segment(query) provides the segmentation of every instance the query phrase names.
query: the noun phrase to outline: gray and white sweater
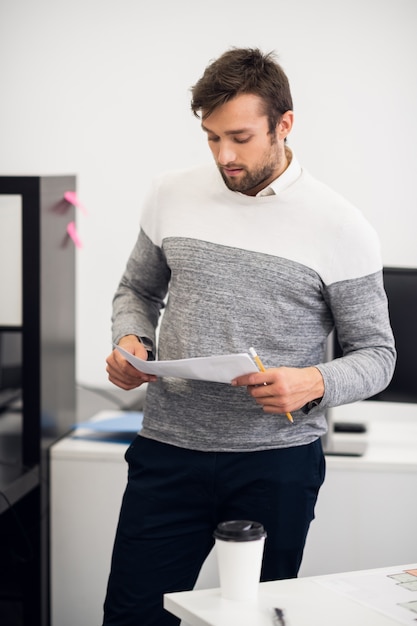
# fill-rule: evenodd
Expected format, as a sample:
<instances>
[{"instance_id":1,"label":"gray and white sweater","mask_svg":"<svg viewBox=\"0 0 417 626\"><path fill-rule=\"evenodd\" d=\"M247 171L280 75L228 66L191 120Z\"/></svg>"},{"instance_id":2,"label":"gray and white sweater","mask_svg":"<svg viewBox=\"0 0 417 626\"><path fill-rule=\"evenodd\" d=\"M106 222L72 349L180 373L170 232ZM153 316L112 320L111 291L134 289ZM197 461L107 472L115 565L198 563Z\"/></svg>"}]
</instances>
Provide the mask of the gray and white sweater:
<instances>
[{"instance_id":1,"label":"gray and white sweater","mask_svg":"<svg viewBox=\"0 0 417 626\"><path fill-rule=\"evenodd\" d=\"M128 334L146 336L155 341L155 329L163 308L158 340L158 359L165 360L243 352L254 345L267 368L282 365L295 367L318 366L324 378L325 393L319 405L307 413L302 410L293 412L294 425L281 415L266 415L243 388L211 382L164 378L148 385L142 435L177 446L206 451L250 451L308 444L326 432L325 409L371 396L386 387L392 376L395 363L395 351L382 279L382 264L377 236L360 212L343 198L302 170L294 159L274 195L251 197L226 189L215 164L167 174L157 180L147 198L142 215L140 233L115 296L113 306L113 342ZM325 352L328 335L335 326L344 352L343 358L325 363Z\"/></svg>"}]
</instances>

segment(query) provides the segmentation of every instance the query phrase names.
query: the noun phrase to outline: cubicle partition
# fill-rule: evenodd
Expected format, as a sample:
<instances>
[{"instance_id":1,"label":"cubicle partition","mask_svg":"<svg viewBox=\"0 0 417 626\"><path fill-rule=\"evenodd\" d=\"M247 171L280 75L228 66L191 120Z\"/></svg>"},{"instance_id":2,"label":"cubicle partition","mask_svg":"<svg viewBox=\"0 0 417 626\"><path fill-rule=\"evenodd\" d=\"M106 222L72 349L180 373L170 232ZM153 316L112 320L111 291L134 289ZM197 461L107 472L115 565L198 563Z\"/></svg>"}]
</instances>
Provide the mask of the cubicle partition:
<instances>
[{"instance_id":1,"label":"cubicle partition","mask_svg":"<svg viewBox=\"0 0 417 626\"><path fill-rule=\"evenodd\" d=\"M0 176L0 497L0 623L9 626L49 626L49 477L48 458L50 445L70 430L75 420L75 249L67 227L75 222L75 207L64 198L67 191L75 192L76 176Z\"/></svg>"}]
</instances>

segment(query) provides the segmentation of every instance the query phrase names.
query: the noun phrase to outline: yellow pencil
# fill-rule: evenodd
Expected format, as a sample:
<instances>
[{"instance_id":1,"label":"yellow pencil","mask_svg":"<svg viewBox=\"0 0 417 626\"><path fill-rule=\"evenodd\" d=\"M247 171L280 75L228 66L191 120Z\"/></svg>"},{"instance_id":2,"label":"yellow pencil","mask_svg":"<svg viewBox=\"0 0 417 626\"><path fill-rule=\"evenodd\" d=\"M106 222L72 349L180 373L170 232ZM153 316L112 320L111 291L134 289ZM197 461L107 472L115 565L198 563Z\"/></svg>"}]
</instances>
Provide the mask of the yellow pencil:
<instances>
[{"instance_id":1,"label":"yellow pencil","mask_svg":"<svg viewBox=\"0 0 417 626\"><path fill-rule=\"evenodd\" d=\"M261 360L253 347L249 348L249 352L261 372L265 372L266 370ZM293 418L290 412L286 412L286 416L288 420L292 423L293 423Z\"/></svg>"}]
</instances>

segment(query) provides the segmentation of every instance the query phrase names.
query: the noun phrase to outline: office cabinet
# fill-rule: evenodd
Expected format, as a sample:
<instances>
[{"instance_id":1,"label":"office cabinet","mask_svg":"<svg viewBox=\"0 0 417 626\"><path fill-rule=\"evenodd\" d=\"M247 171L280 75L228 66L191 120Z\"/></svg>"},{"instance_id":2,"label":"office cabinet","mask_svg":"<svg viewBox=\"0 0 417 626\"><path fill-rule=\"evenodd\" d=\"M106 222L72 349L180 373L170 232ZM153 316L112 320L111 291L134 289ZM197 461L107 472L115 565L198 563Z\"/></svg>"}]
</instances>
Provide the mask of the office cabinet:
<instances>
[{"instance_id":1,"label":"office cabinet","mask_svg":"<svg viewBox=\"0 0 417 626\"><path fill-rule=\"evenodd\" d=\"M376 568L415 560L417 553L417 499L415 495L417 487L417 404L364 401L331 409L332 421L363 423L368 430L363 436L366 444L364 453L359 456L338 454L326 457L327 475L319 496L316 508L316 519L312 522L300 572L301 576L331 574L343 571ZM336 438L340 448L348 449L347 443L359 435L338 434Z\"/></svg>"}]
</instances>

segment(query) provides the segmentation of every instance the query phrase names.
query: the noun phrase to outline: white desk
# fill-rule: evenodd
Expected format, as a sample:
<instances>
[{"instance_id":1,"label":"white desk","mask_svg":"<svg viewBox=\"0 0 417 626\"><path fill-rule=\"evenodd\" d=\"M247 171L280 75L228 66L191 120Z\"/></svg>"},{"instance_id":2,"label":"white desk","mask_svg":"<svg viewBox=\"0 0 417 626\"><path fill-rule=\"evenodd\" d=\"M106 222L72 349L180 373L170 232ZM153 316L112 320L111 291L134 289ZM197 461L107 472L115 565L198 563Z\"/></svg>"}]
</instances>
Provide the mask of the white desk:
<instances>
[{"instance_id":1,"label":"white desk","mask_svg":"<svg viewBox=\"0 0 417 626\"><path fill-rule=\"evenodd\" d=\"M417 569L417 564L381 569L271 582L260 584L258 601L252 604L226 600L221 597L219 589L202 590L168 594L164 595L164 605L167 610L187 622L191 626L272 626L272 608L277 606L284 609L287 626L394 626L415 624L416 613L408 607L401 607L397 604L417 600L417 591L400 589L396 581L387 575L401 573L406 569Z\"/></svg>"}]
</instances>

